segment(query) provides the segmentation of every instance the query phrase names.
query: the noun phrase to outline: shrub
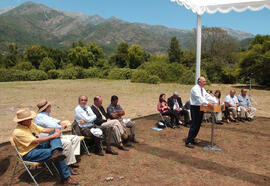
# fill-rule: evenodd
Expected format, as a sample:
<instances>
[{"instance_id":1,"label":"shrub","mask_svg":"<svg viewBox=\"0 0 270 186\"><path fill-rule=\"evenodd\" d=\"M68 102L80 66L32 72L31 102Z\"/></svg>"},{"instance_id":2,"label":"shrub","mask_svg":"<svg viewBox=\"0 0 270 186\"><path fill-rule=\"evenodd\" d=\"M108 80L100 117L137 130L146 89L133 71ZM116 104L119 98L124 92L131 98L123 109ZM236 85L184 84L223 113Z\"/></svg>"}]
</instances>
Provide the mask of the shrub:
<instances>
[{"instance_id":1,"label":"shrub","mask_svg":"<svg viewBox=\"0 0 270 186\"><path fill-rule=\"evenodd\" d=\"M135 70L132 74L131 78L131 82L142 83L146 83L149 77L149 75L146 70L137 69L139 70Z\"/></svg>"},{"instance_id":2,"label":"shrub","mask_svg":"<svg viewBox=\"0 0 270 186\"><path fill-rule=\"evenodd\" d=\"M61 76L62 79L80 79L84 78L84 71L82 67L75 66L77 67L73 67L65 69L62 71Z\"/></svg>"},{"instance_id":3,"label":"shrub","mask_svg":"<svg viewBox=\"0 0 270 186\"><path fill-rule=\"evenodd\" d=\"M28 71L35 68L34 67L31 63L32 62L23 62L19 63L14 67L19 70Z\"/></svg>"},{"instance_id":4,"label":"shrub","mask_svg":"<svg viewBox=\"0 0 270 186\"><path fill-rule=\"evenodd\" d=\"M61 70L57 70L53 69L54 70L49 70L47 74L48 74L48 78L51 79L57 79L61 77L61 73L62 71Z\"/></svg>"},{"instance_id":5,"label":"shrub","mask_svg":"<svg viewBox=\"0 0 270 186\"><path fill-rule=\"evenodd\" d=\"M147 81L147 83L153 84L157 84L161 82L161 80L158 76L154 75L150 75Z\"/></svg>"},{"instance_id":6,"label":"shrub","mask_svg":"<svg viewBox=\"0 0 270 186\"><path fill-rule=\"evenodd\" d=\"M50 70L55 69L56 69L56 68L53 62L53 59L49 58L50 57L47 57L43 58L43 59L39 66L39 69L44 71L47 72Z\"/></svg>"},{"instance_id":7,"label":"shrub","mask_svg":"<svg viewBox=\"0 0 270 186\"><path fill-rule=\"evenodd\" d=\"M27 73L27 80L33 81L46 80L48 79L48 76L44 71L40 70L32 70L28 72Z\"/></svg>"},{"instance_id":8,"label":"shrub","mask_svg":"<svg viewBox=\"0 0 270 186\"><path fill-rule=\"evenodd\" d=\"M96 78L100 76L101 72L101 70L97 68L93 67L95 68L84 69L83 75L84 73L84 78Z\"/></svg>"},{"instance_id":9,"label":"shrub","mask_svg":"<svg viewBox=\"0 0 270 186\"><path fill-rule=\"evenodd\" d=\"M4 69L0 69L0 74L1 74L0 78L0 82L15 81L22 81L27 80L27 72L13 69L6 69L2 68Z\"/></svg>"},{"instance_id":10,"label":"shrub","mask_svg":"<svg viewBox=\"0 0 270 186\"><path fill-rule=\"evenodd\" d=\"M109 73L108 76L109 79L121 79L125 80L126 79L130 79L132 74L132 69L126 68L116 68L112 69Z\"/></svg>"}]
</instances>

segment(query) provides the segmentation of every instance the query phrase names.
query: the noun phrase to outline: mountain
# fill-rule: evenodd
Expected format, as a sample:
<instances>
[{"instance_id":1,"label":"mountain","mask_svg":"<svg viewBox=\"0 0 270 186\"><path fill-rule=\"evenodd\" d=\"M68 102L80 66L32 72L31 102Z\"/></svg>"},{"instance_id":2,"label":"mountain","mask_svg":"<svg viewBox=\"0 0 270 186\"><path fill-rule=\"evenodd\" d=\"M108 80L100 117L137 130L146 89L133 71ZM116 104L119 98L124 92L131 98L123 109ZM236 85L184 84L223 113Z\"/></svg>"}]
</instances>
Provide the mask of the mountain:
<instances>
[{"instance_id":1,"label":"mountain","mask_svg":"<svg viewBox=\"0 0 270 186\"><path fill-rule=\"evenodd\" d=\"M97 15L89 15L78 12L72 12L60 10L54 8L50 8L44 5L31 2L26 2L17 7L11 7L1 10L0 11L0 49L5 50L10 42L16 42L21 47L26 47L31 44L38 44L61 48L69 48L72 44L73 41L82 40L86 42L94 42L101 46L107 54L111 54L116 48L119 43L125 41L131 45L136 43L141 45L147 52L158 54L165 54L169 45L171 37L176 36L180 42L182 49L189 49L194 47L194 32L189 30L170 28L160 25L151 25L139 23L130 23L119 19L115 17L111 17L107 19ZM243 31L239 31L227 28L222 28L225 30L231 35L241 40L246 38L255 37L251 34Z\"/></svg>"}]
</instances>

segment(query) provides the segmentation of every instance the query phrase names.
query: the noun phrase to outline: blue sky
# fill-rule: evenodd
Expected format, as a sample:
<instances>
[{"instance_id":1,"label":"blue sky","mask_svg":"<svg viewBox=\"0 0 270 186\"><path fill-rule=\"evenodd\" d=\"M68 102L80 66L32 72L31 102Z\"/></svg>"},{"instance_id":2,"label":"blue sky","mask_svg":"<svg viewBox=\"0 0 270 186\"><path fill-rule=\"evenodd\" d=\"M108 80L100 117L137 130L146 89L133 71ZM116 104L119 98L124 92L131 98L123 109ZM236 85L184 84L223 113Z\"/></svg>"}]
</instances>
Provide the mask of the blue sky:
<instances>
[{"instance_id":1,"label":"blue sky","mask_svg":"<svg viewBox=\"0 0 270 186\"><path fill-rule=\"evenodd\" d=\"M97 14L106 18L113 16L131 22L139 22L154 25L163 25L169 27L184 29L191 29L196 27L196 15L191 11L177 5L169 0L31 0L34 2L40 3L53 8L71 11L82 12L90 15ZM249 32L255 34L270 34L270 10L264 9L261 11L254 12L250 11L246 11L241 13L232 12L227 14L216 13L218 14L206 14L202 16L202 25L210 27L214 26L221 27L226 27ZM2 9L11 6L17 6L27 1L28 0L0 0L0 9Z\"/></svg>"}]
</instances>

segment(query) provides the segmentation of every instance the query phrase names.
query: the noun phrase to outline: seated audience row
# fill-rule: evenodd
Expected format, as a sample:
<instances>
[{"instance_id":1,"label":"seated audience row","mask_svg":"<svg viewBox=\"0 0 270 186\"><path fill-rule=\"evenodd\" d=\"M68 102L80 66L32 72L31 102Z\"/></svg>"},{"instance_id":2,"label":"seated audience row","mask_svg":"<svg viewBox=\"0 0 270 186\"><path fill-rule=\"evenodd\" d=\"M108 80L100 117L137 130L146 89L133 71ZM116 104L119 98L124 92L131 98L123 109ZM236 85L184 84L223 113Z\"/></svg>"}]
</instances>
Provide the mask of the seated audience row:
<instances>
[{"instance_id":1,"label":"seated audience row","mask_svg":"<svg viewBox=\"0 0 270 186\"><path fill-rule=\"evenodd\" d=\"M80 155L80 138L76 135L63 135L61 131L71 124L68 120L61 121L50 116L52 106L47 100L43 99L37 104L38 110L38 114L26 108L18 111L14 120L18 124L12 134L16 146L20 154L25 161L41 162L50 160L54 162L61 176L63 183L69 185L76 185L80 184L69 176L71 175L78 175L74 168L79 167L75 157ZM101 142L104 133L105 141L107 146L105 152L110 154L117 155L118 153L112 150L111 145L114 144L121 150L127 151L129 150L123 146L130 146L129 141L136 143L138 143L135 138L135 130L136 126L134 122L129 119L123 119L122 117L125 113L121 106L118 103L118 96L111 96L111 103L107 109L107 114L102 105L102 100L101 96L94 97L94 103L90 108L87 104L88 99L87 96L79 96L79 103L74 112L75 120L78 125L81 134L95 140L93 140L98 155L104 156L101 146ZM130 128L131 135L127 134L126 128ZM35 118L34 122L31 121Z\"/></svg>"}]
</instances>

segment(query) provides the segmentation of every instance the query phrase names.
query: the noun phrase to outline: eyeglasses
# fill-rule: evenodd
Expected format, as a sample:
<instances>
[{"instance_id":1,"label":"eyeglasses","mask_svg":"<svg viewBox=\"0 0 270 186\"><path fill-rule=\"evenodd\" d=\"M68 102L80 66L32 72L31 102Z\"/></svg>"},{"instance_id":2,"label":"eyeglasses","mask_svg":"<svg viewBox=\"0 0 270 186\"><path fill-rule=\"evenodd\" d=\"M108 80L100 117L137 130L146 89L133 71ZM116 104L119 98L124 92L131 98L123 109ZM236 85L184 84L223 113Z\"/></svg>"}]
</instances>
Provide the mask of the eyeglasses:
<instances>
[{"instance_id":1,"label":"eyeglasses","mask_svg":"<svg viewBox=\"0 0 270 186\"><path fill-rule=\"evenodd\" d=\"M86 99L82 99L79 101L89 101Z\"/></svg>"}]
</instances>

